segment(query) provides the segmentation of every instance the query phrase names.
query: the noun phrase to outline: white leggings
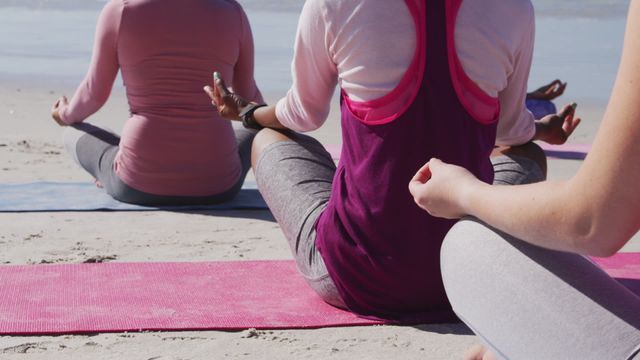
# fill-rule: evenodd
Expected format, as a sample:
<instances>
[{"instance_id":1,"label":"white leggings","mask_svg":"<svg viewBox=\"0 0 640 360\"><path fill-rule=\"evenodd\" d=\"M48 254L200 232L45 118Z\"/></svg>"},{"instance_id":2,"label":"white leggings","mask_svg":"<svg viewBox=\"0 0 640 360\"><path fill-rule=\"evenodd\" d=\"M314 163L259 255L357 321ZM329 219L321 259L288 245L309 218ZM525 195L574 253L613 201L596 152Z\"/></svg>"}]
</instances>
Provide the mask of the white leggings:
<instances>
[{"instance_id":1,"label":"white leggings","mask_svg":"<svg viewBox=\"0 0 640 360\"><path fill-rule=\"evenodd\" d=\"M469 218L458 222L445 238L441 252L442 275L448 297L457 315L502 359L524 360L531 359L572 360L576 359L615 360L640 359L640 298L614 280L588 259L579 255L543 249L526 243Z\"/></svg>"}]
</instances>

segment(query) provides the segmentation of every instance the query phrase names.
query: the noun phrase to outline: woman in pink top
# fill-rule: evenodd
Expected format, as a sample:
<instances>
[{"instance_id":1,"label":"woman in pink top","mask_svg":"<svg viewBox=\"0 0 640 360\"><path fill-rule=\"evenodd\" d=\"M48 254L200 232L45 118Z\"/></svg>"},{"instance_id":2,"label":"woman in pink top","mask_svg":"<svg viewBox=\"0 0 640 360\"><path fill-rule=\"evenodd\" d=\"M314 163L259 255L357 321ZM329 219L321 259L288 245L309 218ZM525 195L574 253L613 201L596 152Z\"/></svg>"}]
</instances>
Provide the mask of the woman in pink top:
<instances>
[{"instance_id":1,"label":"woman in pink top","mask_svg":"<svg viewBox=\"0 0 640 360\"><path fill-rule=\"evenodd\" d=\"M243 9L234 0L188 0L180 1L158 0L111 0L105 6L98 20L93 56L89 71L69 103L64 96L56 102L51 114L61 126L73 125L66 132L66 146L77 162L97 179L114 198L126 202L149 205L165 205L211 203L229 200L239 191L249 166L249 151L254 132L246 129L234 129L230 123L220 118L201 89L202 79L211 76L210 69L215 68L231 81L234 89L257 101L263 100L254 80L254 53L251 29ZM121 137L89 124L80 124L103 106L109 97L113 83L120 69L125 86L131 115L125 124Z\"/></svg>"}]
</instances>

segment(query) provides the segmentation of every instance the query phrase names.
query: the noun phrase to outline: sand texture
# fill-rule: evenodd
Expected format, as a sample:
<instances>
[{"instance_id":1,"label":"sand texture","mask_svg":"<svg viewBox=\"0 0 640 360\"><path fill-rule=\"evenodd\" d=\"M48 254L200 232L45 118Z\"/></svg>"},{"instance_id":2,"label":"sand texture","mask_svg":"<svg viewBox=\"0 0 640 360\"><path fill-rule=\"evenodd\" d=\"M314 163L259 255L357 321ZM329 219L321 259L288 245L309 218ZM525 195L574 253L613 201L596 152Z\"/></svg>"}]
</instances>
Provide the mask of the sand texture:
<instances>
[{"instance_id":1,"label":"sand texture","mask_svg":"<svg viewBox=\"0 0 640 360\"><path fill-rule=\"evenodd\" d=\"M179 213L175 212L47 213L0 214L0 264L36 264L123 261L187 261L287 259L292 256L277 224L268 211L224 211L215 212ZM0 337L0 359L218 359L222 358L241 359L455 359L478 340L461 323L412 327L380 326L310 330L222 332L218 331L102 334L70 336ZM90 177L76 166L65 152L60 141L61 129L49 118L49 108L59 94L72 94L69 88L4 86L0 92L0 182L7 183L38 181L91 181ZM127 115L127 109L122 90L117 89L107 106L91 119L96 123L119 131ZM587 119L573 138L580 142L591 141L603 109L583 107ZM340 142L337 114L334 110L326 126L315 134L322 142L335 144ZM575 172L581 162L553 160L550 165L550 178L566 178ZM638 241L634 240L628 249L638 250Z\"/></svg>"}]
</instances>

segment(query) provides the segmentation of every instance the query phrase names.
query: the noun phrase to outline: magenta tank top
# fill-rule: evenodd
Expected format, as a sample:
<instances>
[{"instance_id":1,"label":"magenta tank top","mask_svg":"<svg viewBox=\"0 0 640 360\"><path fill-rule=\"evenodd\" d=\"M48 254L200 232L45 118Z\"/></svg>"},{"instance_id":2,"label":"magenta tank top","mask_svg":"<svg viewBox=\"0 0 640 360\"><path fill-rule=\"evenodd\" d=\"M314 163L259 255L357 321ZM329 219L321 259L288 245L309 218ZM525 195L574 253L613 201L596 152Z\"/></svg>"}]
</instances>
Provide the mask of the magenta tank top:
<instances>
[{"instance_id":1,"label":"magenta tank top","mask_svg":"<svg viewBox=\"0 0 640 360\"><path fill-rule=\"evenodd\" d=\"M406 0L416 23L418 48L412 64L399 87L406 86L413 79L423 79L415 87L415 96L397 116L381 121L368 121L362 115L361 104L354 104L343 91L342 98L342 125L343 147L328 206L316 224L318 246L330 275L348 308L361 316L402 323L444 322L456 320L447 299L441 278L439 256L442 239L455 222L432 217L416 206L408 189L408 183L419 168L433 157L467 168L483 181L492 182L493 172L489 157L494 145L499 107L497 99L488 97L465 75L456 55L453 35L457 12L462 0L429 0L419 7L414 1ZM373 101L370 108L383 105L384 101Z\"/></svg>"}]
</instances>

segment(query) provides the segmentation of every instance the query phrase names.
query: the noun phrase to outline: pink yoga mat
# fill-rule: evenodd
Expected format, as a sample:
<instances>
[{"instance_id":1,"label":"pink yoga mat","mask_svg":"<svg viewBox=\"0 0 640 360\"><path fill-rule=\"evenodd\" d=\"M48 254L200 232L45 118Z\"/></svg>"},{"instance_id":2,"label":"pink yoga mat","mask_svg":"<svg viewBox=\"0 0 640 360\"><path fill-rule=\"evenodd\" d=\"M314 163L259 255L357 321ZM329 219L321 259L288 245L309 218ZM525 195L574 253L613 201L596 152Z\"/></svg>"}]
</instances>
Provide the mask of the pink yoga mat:
<instances>
[{"instance_id":1,"label":"pink yoga mat","mask_svg":"<svg viewBox=\"0 0 640 360\"><path fill-rule=\"evenodd\" d=\"M23 335L60 334L154 330L217 330L307 328L338 326L371 325L380 323L360 318L326 304L308 287L292 261L245 261L241 262L179 263L127 263L0 266L0 335ZM640 283L640 253L618 255L612 258L598 260L611 274L632 281L631 285Z\"/></svg>"},{"instance_id":2,"label":"pink yoga mat","mask_svg":"<svg viewBox=\"0 0 640 360\"><path fill-rule=\"evenodd\" d=\"M291 261L248 261L240 262L178 263L126 263L0 266L0 334L55 334L160 330L197 330L214 329L233 330L253 328L310 328L377 324L326 304L309 288Z\"/></svg>"},{"instance_id":3,"label":"pink yoga mat","mask_svg":"<svg viewBox=\"0 0 640 360\"><path fill-rule=\"evenodd\" d=\"M626 287L640 297L640 253L620 253L612 257L606 258L594 258L594 261L604 269L606 270L609 275L615 278Z\"/></svg>"}]
</instances>

